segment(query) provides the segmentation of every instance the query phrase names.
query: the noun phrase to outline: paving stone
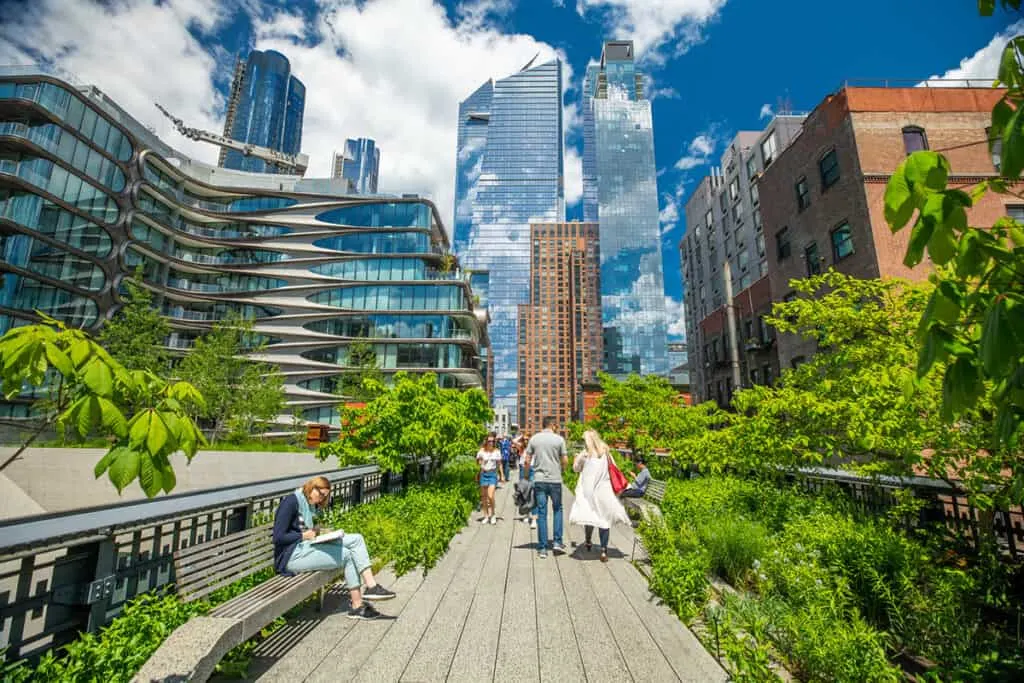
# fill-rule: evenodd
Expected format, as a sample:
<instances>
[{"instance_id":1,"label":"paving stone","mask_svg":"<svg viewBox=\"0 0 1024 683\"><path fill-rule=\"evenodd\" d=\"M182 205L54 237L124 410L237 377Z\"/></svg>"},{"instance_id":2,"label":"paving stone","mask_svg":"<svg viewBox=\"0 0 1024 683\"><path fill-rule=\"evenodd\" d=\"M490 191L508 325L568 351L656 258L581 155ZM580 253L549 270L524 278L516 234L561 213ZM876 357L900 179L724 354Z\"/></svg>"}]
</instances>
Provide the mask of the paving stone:
<instances>
[{"instance_id":1,"label":"paving stone","mask_svg":"<svg viewBox=\"0 0 1024 683\"><path fill-rule=\"evenodd\" d=\"M528 525L522 521L510 522L512 532L508 541L510 545L509 566L501 619L494 677L504 682L535 681L539 680L537 592L534 583L533 561L534 551L529 545L534 540ZM558 590L560 600L564 600Z\"/></svg>"}]
</instances>

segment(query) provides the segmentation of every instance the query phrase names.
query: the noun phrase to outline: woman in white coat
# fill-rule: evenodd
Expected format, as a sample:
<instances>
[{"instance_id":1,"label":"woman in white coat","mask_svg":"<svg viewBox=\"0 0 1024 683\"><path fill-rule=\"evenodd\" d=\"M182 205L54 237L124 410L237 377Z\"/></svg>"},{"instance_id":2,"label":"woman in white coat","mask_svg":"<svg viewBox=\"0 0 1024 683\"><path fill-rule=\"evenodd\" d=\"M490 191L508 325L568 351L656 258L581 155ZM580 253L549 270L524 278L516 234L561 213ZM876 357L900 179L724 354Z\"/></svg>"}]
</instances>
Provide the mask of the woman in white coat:
<instances>
[{"instance_id":1,"label":"woman in white coat","mask_svg":"<svg viewBox=\"0 0 1024 683\"><path fill-rule=\"evenodd\" d=\"M628 524L629 518L622 504L613 491L609 473L610 450L595 430L589 430L584 433L585 449L574 458L573 469L580 474L574 496L574 501L570 516L570 523L583 526L585 531L585 546L588 551L592 550L592 538L594 526L598 528L602 562L607 562L607 549L611 525L617 522Z\"/></svg>"}]
</instances>

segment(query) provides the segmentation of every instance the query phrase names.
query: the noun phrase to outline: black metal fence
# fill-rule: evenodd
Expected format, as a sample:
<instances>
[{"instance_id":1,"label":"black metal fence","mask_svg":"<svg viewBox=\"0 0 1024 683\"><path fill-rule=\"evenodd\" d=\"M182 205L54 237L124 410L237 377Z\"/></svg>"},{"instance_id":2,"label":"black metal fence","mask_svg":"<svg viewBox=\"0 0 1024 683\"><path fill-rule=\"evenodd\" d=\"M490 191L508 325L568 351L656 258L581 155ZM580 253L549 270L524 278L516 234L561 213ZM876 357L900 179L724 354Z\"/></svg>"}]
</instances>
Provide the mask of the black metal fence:
<instances>
[{"instance_id":1,"label":"black metal fence","mask_svg":"<svg viewBox=\"0 0 1024 683\"><path fill-rule=\"evenodd\" d=\"M980 510L971 503L965 491L940 480L926 477L864 476L842 470L815 467L781 471L782 480L795 484L810 492L819 493L827 489L838 489L866 511L881 514L893 509L900 503L898 493L907 490L920 502L920 510L916 516L902 518L907 528L944 527L949 536L963 542L967 547L976 548L984 542L994 543L1003 555L1015 561L1024 560L1024 511L1020 506ZM676 477L685 478L700 475L697 466L669 465ZM615 449L625 457L632 459L632 452L627 449ZM657 454L658 459L667 460L669 455Z\"/></svg>"},{"instance_id":2,"label":"black metal fence","mask_svg":"<svg viewBox=\"0 0 1024 683\"><path fill-rule=\"evenodd\" d=\"M72 640L82 631L95 631L119 614L128 600L173 582L172 559L173 551L241 530L270 519L280 498L309 479L306 475L196 492L165 496L149 501L131 502L98 508L8 520L0 522L0 650L7 646L7 659L29 657ZM411 478L425 479L430 473L430 463L425 460L399 476L380 471L376 466L360 466L327 472L334 499L346 508L404 489Z\"/></svg>"}]
</instances>

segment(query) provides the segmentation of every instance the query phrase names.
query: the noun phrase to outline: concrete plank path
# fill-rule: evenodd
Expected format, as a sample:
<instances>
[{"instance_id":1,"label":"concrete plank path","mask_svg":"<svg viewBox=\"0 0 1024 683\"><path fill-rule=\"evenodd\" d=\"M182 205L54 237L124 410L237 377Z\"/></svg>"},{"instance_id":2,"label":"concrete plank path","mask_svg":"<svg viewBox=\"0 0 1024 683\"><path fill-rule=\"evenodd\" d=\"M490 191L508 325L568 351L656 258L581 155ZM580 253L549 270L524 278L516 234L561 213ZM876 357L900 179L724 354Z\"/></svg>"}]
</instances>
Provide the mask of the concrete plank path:
<instances>
[{"instance_id":1,"label":"concrete plank path","mask_svg":"<svg viewBox=\"0 0 1024 683\"><path fill-rule=\"evenodd\" d=\"M468 682L473 681L727 681L727 675L688 629L648 592L645 578L627 562L634 540L632 528L618 527L612 531L610 562L600 564L597 551L584 551L582 529L567 524L573 498L566 489L564 497L566 554L539 559L535 551L536 532L515 518L511 484L497 491L498 525L480 524L475 513L467 527L453 539L447 553L430 573L413 572L396 580L386 573L381 580L399 593L395 600L377 604L381 611L398 618L371 622L355 622L345 618L343 590L328 600L326 613L297 619L260 646L253 674L260 681Z\"/></svg>"}]
</instances>

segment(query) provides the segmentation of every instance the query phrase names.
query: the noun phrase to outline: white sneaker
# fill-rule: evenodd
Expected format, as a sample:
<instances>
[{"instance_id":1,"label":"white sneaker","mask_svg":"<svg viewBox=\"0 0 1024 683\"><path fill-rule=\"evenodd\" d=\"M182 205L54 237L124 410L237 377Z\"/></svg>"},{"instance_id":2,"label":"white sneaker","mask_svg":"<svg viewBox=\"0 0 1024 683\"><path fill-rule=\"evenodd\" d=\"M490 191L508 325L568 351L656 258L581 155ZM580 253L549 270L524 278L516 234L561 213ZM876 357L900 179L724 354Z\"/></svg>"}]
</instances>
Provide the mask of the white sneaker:
<instances>
[{"instance_id":1,"label":"white sneaker","mask_svg":"<svg viewBox=\"0 0 1024 683\"><path fill-rule=\"evenodd\" d=\"M490 518L490 523L491 525L495 525L497 524L496 517L492 516Z\"/></svg>"},{"instance_id":2,"label":"white sneaker","mask_svg":"<svg viewBox=\"0 0 1024 683\"><path fill-rule=\"evenodd\" d=\"M535 519L531 519L530 522L530 528L532 529L536 529L537 527L537 523Z\"/></svg>"}]
</instances>

